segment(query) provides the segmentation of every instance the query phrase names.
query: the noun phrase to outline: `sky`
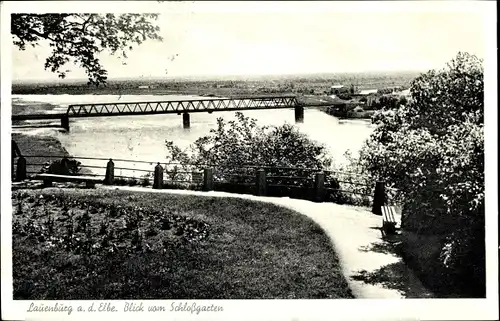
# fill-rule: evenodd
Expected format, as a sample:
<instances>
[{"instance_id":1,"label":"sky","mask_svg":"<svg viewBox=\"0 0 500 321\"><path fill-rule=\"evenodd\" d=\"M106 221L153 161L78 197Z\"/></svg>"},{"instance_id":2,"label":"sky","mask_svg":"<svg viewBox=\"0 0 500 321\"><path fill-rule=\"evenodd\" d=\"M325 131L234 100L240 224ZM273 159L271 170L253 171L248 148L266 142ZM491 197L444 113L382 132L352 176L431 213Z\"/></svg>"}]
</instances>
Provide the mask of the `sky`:
<instances>
[{"instance_id":1,"label":"sky","mask_svg":"<svg viewBox=\"0 0 500 321\"><path fill-rule=\"evenodd\" d=\"M294 2L212 3L186 2L151 3L150 12L160 12L158 23L163 42L147 41L129 53L125 65L122 60L105 52L101 53L100 58L110 78L131 77L171 77L225 75L248 75L394 71L424 71L442 67L460 51L466 51L484 57L486 41L484 10L480 10L481 2L473 7L462 1L442 3L428 1L426 6L402 2L356 3L314 2ZM29 47L24 51L12 48L12 80L45 79L57 79L56 75L44 70L44 62L50 50L46 43L34 48ZM68 75L69 79L85 78L84 71L73 66L67 66L72 71ZM127 10L127 6L120 6L122 11ZM116 9L119 2L110 5Z\"/></svg>"}]
</instances>

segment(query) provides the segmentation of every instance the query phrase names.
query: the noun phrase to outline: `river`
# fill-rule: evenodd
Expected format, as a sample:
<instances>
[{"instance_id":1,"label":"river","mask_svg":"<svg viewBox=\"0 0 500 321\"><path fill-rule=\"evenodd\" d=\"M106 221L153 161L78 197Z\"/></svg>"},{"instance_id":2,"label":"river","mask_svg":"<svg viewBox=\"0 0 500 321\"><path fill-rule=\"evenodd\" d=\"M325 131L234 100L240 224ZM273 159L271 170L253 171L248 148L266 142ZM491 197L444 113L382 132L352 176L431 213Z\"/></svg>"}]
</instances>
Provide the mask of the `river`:
<instances>
[{"instance_id":1,"label":"river","mask_svg":"<svg viewBox=\"0 0 500 321\"><path fill-rule=\"evenodd\" d=\"M57 138L71 155L79 156L137 160L143 161L164 162L167 151L164 144L165 140L171 140L181 147L186 147L199 137L208 134L211 128L216 128L217 118L234 119L234 112L215 112L211 114L205 113L191 113L191 129L184 129L182 125L182 116L176 114L85 118L70 119L70 133L52 128L13 128L13 132L51 136ZM300 131L306 134L312 139L324 144L337 164L345 163L344 153L348 150L356 154L374 129L368 120L341 120L316 109L306 108L304 112L304 123L297 125ZM65 113L68 104L89 103L174 100L203 98L204 97L173 95L164 96L152 95L47 95L13 95L12 99L18 104L28 104L32 102L47 103L58 107L43 112ZM276 110L246 110L244 114L256 119L259 125L280 125L286 123L295 124L293 109L278 109ZM86 160L85 164L93 164Z\"/></svg>"}]
</instances>

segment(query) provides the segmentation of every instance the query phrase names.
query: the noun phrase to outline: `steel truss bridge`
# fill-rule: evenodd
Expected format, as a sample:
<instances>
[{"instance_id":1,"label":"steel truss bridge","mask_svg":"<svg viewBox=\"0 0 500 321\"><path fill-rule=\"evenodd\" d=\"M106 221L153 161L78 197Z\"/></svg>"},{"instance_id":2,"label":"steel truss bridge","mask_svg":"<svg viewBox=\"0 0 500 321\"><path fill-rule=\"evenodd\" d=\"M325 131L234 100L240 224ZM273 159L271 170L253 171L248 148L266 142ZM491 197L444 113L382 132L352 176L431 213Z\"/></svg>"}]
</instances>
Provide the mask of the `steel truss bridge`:
<instances>
[{"instance_id":1,"label":"steel truss bridge","mask_svg":"<svg viewBox=\"0 0 500 321\"><path fill-rule=\"evenodd\" d=\"M11 120L61 119L61 126L69 131L69 118L90 117L129 116L138 115L167 114L182 114L184 128L190 128L190 113L200 112L229 111L275 109L295 109L295 118L296 122L303 122L304 107L313 107L303 105L297 100L296 96L271 96L257 97L254 96L250 97L226 98L212 98L185 100L159 101L106 103L75 104L69 105L66 113L50 114L33 114L13 115Z\"/></svg>"}]
</instances>

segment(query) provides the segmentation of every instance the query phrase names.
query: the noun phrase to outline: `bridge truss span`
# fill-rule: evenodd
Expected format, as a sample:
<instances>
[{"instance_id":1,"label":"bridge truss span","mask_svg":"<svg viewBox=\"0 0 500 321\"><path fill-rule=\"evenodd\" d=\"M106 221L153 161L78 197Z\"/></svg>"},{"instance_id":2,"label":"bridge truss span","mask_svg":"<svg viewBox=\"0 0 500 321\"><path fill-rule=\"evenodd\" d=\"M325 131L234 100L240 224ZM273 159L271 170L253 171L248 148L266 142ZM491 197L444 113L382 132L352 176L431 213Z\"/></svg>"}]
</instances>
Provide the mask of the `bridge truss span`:
<instances>
[{"instance_id":1,"label":"bridge truss span","mask_svg":"<svg viewBox=\"0 0 500 321\"><path fill-rule=\"evenodd\" d=\"M176 114L199 112L230 111L260 109L269 109L292 108L301 107L295 96L273 96L271 97L250 97L228 98L214 98L187 100L163 101L135 102L111 103L103 103L81 104L69 105L67 111L67 117L94 117L128 115L161 114Z\"/></svg>"}]
</instances>

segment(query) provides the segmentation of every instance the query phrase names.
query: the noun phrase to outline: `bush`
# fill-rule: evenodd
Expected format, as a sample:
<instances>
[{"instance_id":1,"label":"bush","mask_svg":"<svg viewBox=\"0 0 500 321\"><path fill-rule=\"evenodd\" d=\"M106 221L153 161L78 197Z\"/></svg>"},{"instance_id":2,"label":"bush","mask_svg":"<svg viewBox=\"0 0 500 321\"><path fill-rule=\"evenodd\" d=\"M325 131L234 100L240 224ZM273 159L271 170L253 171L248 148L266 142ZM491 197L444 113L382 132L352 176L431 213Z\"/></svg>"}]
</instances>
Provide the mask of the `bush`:
<instances>
[{"instance_id":1,"label":"bush","mask_svg":"<svg viewBox=\"0 0 500 321\"><path fill-rule=\"evenodd\" d=\"M371 107L376 110L385 109L394 109L398 108L407 104L407 99L403 97L400 98L392 96L382 96L377 100L373 101Z\"/></svg>"},{"instance_id":2,"label":"bush","mask_svg":"<svg viewBox=\"0 0 500 321\"><path fill-rule=\"evenodd\" d=\"M60 160L56 160L52 162L48 162L42 167L41 172L50 174L69 175L78 175L81 169L81 162L77 161L73 159L64 158Z\"/></svg>"},{"instance_id":3,"label":"bush","mask_svg":"<svg viewBox=\"0 0 500 321\"><path fill-rule=\"evenodd\" d=\"M167 158L169 162L178 162L182 164L177 168L170 169L168 173L199 170L205 166L214 166L214 181L221 183L220 189L228 189L232 185L245 183L250 184L255 181L255 166L266 167L267 176L278 176L272 180L274 185L287 184L307 188L311 187L309 182L299 179L292 181L279 176L310 177L312 172L294 168L322 169L330 166L332 162L325 147L310 139L293 125L287 124L280 126L257 126L256 120L244 116L241 112L237 112L235 120L226 121L219 117L217 128L211 130L209 135L197 139L188 150L183 150L170 141L166 141L166 145L169 152ZM331 173L326 179L333 188L339 187L335 179ZM285 196L285 190L273 189L273 193ZM246 192L249 188L240 188Z\"/></svg>"},{"instance_id":4,"label":"bush","mask_svg":"<svg viewBox=\"0 0 500 321\"><path fill-rule=\"evenodd\" d=\"M134 178L116 177L115 177L113 181L114 186L115 185L124 186L126 185L131 186L136 186L140 184L139 179ZM146 186L147 185L143 185L144 183L143 181L142 184L142 186Z\"/></svg>"},{"instance_id":5,"label":"bush","mask_svg":"<svg viewBox=\"0 0 500 321\"><path fill-rule=\"evenodd\" d=\"M149 177L143 177L141 181L141 186L146 187L151 185L151 183Z\"/></svg>"},{"instance_id":6,"label":"bush","mask_svg":"<svg viewBox=\"0 0 500 321\"><path fill-rule=\"evenodd\" d=\"M340 93L336 96L339 96L337 97L343 100L351 100L352 98L351 94L347 93Z\"/></svg>"},{"instance_id":7,"label":"bush","mask_svg":"<svg viewBox=\"0 0 500 321\"><path fill-rule=\"evenodd\" d=\"M368 141L361 151L358 165L375 179L382 179L397 190L391 197L403 204L402 227L407 230L446 235L440 261L448 270L448 276L455 284L460 283L465 287L465 283L457 280L470 280L481 288L484 296L485 283L484 274L484 119L484 93L482 61L470 54L460 53L443 70L426 72L414 80L410 89L412 100L405 106L376 113L372 121L378 125Z\"/></svg>"}]
</instances>

